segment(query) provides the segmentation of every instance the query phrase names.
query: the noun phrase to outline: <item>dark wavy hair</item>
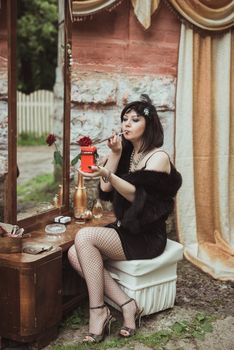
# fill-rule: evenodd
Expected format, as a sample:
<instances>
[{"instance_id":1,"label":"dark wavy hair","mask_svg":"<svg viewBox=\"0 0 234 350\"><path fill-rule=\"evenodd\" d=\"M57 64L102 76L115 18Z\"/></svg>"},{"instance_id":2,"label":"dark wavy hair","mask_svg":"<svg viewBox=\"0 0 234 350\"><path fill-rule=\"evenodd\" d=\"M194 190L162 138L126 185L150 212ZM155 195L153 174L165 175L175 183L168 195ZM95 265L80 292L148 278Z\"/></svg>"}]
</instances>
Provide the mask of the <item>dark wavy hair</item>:
<instances>
[{"instance_id":1,"label":"dark wavy hair","mask_svg":"<svg viewBox=\"0 0 234 350\"><path fill-rule=\"evenodd\" d=\"M146 125L145 130L142 137L143 140L142 145L139 151L144 152L149 151L156 147L162 147L164 140L164 135L163 128L157 113L156 109L148 95L142 94L139 100L128 103L124 108L121 113L121 123L125 114L133 110L140 116L144 117L146 121ZM127 146L128 141L123 137L123 146Z\"/></svg>"}]
</instances>

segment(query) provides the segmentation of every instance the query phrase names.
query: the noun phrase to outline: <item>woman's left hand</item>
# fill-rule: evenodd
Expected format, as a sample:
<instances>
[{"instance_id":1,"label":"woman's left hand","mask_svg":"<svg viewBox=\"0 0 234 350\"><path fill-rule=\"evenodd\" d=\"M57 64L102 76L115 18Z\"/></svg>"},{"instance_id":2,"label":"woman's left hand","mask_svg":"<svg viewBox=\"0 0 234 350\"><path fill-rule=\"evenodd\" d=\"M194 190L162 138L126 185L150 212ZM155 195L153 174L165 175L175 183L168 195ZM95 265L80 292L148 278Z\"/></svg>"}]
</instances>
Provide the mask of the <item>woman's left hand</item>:
<instances>
[{"instance_id":1,"label":"woman's left hand","mask_svg":"<svg viewBox=\"0 0 234 350\"><path fill-rule=\"evenodd\" d=\"M90 173L84 172L80 169L78 169L79 173L86 177L106 177L108 176L110 172L107 168L100 166L91 166L92 173L91 171Z\"/></svg>"}]
</instances>

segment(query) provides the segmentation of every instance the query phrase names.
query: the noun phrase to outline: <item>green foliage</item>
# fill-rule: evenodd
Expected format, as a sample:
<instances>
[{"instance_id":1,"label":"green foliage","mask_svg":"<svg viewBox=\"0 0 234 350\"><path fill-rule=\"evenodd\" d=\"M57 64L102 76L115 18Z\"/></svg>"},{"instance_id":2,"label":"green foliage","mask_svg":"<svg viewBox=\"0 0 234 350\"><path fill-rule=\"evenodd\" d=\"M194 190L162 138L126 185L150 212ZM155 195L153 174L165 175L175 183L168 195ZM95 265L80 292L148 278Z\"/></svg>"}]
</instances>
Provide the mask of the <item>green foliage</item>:
<instances>
[{"instance_id":1,"label":"green foliage","mask_svg":"<svg viewBox=\"0 0 234 350\"><path fill-rule=\"evenodd\" d=\"M21 133L18 138L17 142L18 146L32 146L45 145L45 142L46 134L40 136L36 136L35 134L31 132L32 133Z\"/></svg>"},{"instance_id":2,"label":"green foliage","mask_svg":"<svg viewBox=\"0 0 234 350\"><path fill-rule=\"evenodd\" d=\"M51 346L51 350L89 350L93 349L98 350L102 350L117 349L123 347L126 349L133 350L134 348L130 343L130 339L125 339L114 337L109 337L104 340L106 341L96 344L90 344L80 343L63 345L59 345Z\"/></svg>"},{"instance_id":3,"label":"green foliage","mask_svg":"<svg viewBox=\"0 0 234 350\"><path fill-rule=\"evenodd\" d=\"M182 338L193 338L203 340L206 332L212 332L213 328L211 323L212 319L210 316L206 316L206 315L202 313L198 313L193 321L190 323L186 321L176 322L171 328L174 334L181 337Z\"/></svg>"},{"instance_id":4,"label":"green foliage","mask_svg":"<svg viewBox=\"0 0 234 350\"><path fill-rule=\"evenodd\" d=\"M71 162L72 167L73 166L76 165L79 160L80 160L81 156L79 153L78 155L73 158Z\"/></svg>"},{"instance_id":5,"label":"green foliage","mask_svg":"<svg viewBox=\"0 0 234 350\"><path fill-rule=\"evenodd\" d=\"M163 345L167 343L170 339L171 338L171 334L170 330L163 330L150 335L140 335L140 334L136 336L136 339L142 343L150 347L154 348L159 345Z\"/></svg>"},{"instance_id":6,"label":"green foliage","mask_svg":"<svg viewBox=\"0 0 234 350\"><path fill-rule=\"evenodd\" d=\"M80 307L74 311L72 315L64 320L61 325L62 328L79 329L80 327L80 326L88 324L88 314L85 313L85 309L81 307Z\"/></svg>"},{"instance_id":7,"label":"green foliage","mask_svg":"<svg viewBox=\"0 0 234 350\"><path fill-rule=\"evenodd\" d=\"M81 153L80 153L72 159L71 164L73 166L75 166L81 158ZM95 152L94 155L95 162L96 164L99 158L99 156L97 152Z\"/></svg>"},{"instance_id":8,"label":"green foliage","mask_svg":"<svg viewBox=\"0 0 234 350\"><path fill-rule=\"evenodd\" d=\"M36 177L32 179L21 185L17 185L17 194L18 204L19 206L24 203L28 203L32 204L33 203L37 204L43 202L51 202L52 199L57 190L59 184L55 182L53 174L44 174Z\"/></svg>"},{"instance_id":9,"label":"green foliage","mask_svg":"<svg viewBox=\"0 0 234 350\"><path fill-rule=\"evenodd\" d=\"M61 166L63 165L63 158L60 152L61 151L56 150L54 153L54 163Z\"/></svg>"},{"instance_id":10,"label":"green foliage","mask_svg":"<svg viewBox=\"0 0 234 350\"><path fill-rule=\"evenodd\" d=\"M20 0L18 8L17 35L18 86L18 90L28 93L40 89L52 90L55 79L55 70L57 63L57 50L58 28L58 17L57 0Z\"/></svg>"},{"instance_id":11,"label":"green foliage","mask_svg":"<svg viewBox=\"0 0 234 350\"><path fill-rule=\"evenodd\" d=\"M84 344L80 343L64 345L59 345L51 346L51 350L92 350L90 349L101 350L116 349L123 347L127 350L134 350L136 342L141 343L155 350L164 350L166 345L171 340L178 340L190 338L191 340L196 339L203 340L206 333L208 332L212 332L212 322L214 318L199 312L190 322L186 321L182 321L176 322L168 329L149 334L143 334L138 332L135 336L126 339L112 336L106 338L105 341L98 344ZM64 322L63 326L70 328L79 328L80 326L88 323L88 315L84 314L84 309L76 311L73 315ZM112 327L112 334L116 332L120 328L120 324L117 324L117 327ZM174 350L183 350L181 347Z\"/></svg>"}]
</instances>

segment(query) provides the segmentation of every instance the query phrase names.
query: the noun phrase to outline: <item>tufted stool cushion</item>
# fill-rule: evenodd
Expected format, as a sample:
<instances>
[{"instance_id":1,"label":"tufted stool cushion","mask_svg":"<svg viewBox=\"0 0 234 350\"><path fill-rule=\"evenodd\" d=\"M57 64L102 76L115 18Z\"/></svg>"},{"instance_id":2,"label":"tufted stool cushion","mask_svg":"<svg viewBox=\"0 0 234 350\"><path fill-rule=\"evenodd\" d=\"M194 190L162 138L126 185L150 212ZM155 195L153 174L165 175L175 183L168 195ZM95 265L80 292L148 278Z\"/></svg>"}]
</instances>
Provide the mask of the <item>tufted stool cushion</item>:
<instances>
[{"instance_id":1,"label":"tufted stool cushion","mask_svg":"<svg viewBox=\"0 0 234 350\"><path fill-rule=\"evenodd\" d=\"M174 306L176 291L177 269L177 262L183 258L183 247L180 243L167 239L166 247L163 253L159 256L153 259L141 260L119 261L107 260L105 264L106 269L111 273L111 275L125 292L128 296L134 298L140 308L144 308L143 314L146 315L154 313ZM106 302L118 309L120 308L107 298L105 298Z\"/></svg>"}]
</instances>

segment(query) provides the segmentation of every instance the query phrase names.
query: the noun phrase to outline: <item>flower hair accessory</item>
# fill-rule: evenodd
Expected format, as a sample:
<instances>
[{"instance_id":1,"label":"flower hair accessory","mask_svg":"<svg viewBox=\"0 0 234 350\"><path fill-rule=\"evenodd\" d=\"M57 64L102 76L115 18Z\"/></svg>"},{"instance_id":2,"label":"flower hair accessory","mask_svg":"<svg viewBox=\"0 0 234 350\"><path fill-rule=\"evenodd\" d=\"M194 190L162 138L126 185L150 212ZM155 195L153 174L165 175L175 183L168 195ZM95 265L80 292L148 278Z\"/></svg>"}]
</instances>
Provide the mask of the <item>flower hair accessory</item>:
<instances>
[{"instance_id":1,"label":"flower hair accessory","mask_svg":"<svg viewBox=\"0 0 234 350\"><path fill-rule=\"evenodd\" d=\"M148 107L144 108L143 112L145 116L149 116L149 114L150 112Z\"/></svg>"}]
</instances>

